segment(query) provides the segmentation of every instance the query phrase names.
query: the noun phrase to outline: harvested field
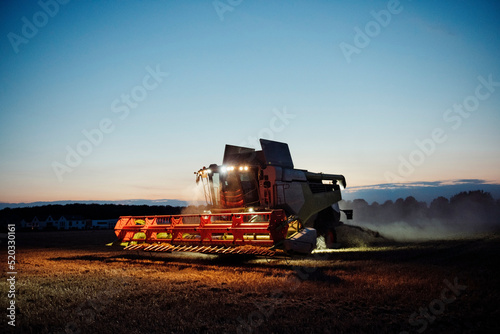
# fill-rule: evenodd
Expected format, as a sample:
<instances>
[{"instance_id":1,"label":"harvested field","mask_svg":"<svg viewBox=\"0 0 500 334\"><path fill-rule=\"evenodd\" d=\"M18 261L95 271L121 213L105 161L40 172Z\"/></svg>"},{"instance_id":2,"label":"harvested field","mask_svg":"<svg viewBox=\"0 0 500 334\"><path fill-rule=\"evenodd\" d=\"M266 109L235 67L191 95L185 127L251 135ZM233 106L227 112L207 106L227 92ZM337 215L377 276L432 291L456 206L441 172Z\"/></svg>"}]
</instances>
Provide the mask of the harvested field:
<instances>
[{"instance_id":1,"label":"harvested field","mask_svg":"<svg viewBox=\"0 0 500 334\"><path fill-rule=\"evenodd\" d=\"M126 252L103 245L114 240L113 231L73 231L63 232L17 233L16 332L21 333L325 333L401 333L495 333L499 330L500 236L489 236L474 239L385 245L380 247L343 249L335 252L290 260L278 259L268 261L262 258L220 257L209 255L181 253L157 254ZM0 329L3 333L12 331L4 317ZM7 291L6 275L4 271L1 283L2 291Z\"/></svg>"}]
</instances>

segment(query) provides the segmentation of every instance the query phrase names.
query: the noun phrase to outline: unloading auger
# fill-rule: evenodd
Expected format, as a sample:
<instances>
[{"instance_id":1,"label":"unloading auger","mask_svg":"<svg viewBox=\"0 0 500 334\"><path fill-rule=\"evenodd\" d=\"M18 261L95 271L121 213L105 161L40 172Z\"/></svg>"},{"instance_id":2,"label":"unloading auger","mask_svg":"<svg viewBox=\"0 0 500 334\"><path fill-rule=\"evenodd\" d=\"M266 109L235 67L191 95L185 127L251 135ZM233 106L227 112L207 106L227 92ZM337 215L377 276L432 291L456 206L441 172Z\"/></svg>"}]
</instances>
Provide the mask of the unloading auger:
<instances>
[{"instance_id":1,"label":"unloading auger","mask_svg":"<svg viewBox=\"0 0 500 334\"><path fill-rule=\"evenodd\" d=\"M266 256L273 256L277 254L310 254L316 247L318 239L323 239L327 248L334 248L337 244L335 229L340 224L341 211L345 212L347 220L352 218L352 210L339 210L338 203L341 199L340 184L344 189L347 185L343 175L316 173L294 168L290 152L287 144L268 140L260 139L262 150L257 151L251 148L226 145L222 165L212 164L196 172L196 182L202 184L207 205L204 212L197 214L141 216L121 216L115 227L115 232L120 242L126 246L124 250L141 250L151 252L196 252L212 254L250 254Z\"/></svg>"}]
</instances>

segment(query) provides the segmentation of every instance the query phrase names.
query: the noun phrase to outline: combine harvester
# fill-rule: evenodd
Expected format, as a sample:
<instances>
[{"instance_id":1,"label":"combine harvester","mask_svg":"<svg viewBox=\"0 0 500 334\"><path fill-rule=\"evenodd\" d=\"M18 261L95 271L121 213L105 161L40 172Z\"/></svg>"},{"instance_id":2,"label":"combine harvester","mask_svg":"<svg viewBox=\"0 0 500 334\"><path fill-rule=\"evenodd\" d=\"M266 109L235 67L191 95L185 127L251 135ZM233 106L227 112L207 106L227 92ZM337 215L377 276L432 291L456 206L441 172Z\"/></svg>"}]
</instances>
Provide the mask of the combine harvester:
<instances>
[{"instance_id":1,"label":"combine harvester","mask_svg":"<svg viewBox=\"0 0 500 334\"><path fill-rule=\"evenodd\" d=\"M322 240L328 249L337 246L335 227L340 226L341 211L346 214L347 219L352 219L352 210L339 210L338 203L341 199L340 184L344 189L347 184L343 175L316 173L294 168L288 145L284 143L260 139L262 150L258 151L250 148L226 145L222 166L213 164L196 172L196 182L202 184L208 209L199 214L143 216L121 216L115 227L115 232L120 243L126 246L124 250L141 250L151 252L196 252L212 254L251 254L265 256L303 254L310 254L316 247L318 238Z\"/></svg>"}]
</instances>

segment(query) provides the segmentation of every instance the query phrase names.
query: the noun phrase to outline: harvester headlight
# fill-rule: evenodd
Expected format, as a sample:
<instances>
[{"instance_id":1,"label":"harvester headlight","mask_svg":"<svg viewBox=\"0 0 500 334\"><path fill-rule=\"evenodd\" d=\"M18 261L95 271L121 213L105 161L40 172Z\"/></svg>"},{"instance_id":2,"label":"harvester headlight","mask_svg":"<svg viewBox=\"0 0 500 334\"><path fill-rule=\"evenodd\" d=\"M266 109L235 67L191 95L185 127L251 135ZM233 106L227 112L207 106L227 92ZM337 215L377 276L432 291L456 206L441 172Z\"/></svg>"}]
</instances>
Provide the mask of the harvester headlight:
<instances>
[{"instance_id":1,"label":"harvester headlight","mask_svg":"<svg viewBox=\"0 0 500 334\"><path fill-rule=\"evenodd\" d=\"M206 169L205 172L206 174L210 174L211 172L211 170L210 169Z\"/></svg>"},{"instance_id":2,"label":"harvester headlight","mask_svg":"<svg viewBox=\"0 0 500 334\"><path fill-rule=\"evenodd\" d=\"M221 166L220 171L223 173L228 172L234 170L234 166Z\"/></svg>"},{"instance_id":3,"label":"harvester headlight","mask_svg":"<svg viewBox=\"0 0 500 334\"><path fill-rule=\"evenodd\" d=\"M249 167L248 169L248 166L244 166L244 170L247 171L248 171Z\"/></svg>"}]
</instances>

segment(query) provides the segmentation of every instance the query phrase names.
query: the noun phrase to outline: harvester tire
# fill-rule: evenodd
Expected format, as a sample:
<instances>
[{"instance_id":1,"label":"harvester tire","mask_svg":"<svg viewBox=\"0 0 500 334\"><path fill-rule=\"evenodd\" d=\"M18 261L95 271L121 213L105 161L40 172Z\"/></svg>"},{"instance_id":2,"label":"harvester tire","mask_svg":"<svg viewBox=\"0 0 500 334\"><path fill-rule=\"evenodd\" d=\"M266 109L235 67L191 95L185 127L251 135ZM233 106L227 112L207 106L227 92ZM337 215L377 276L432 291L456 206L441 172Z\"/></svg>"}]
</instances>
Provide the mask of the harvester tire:
<instances>
[{"instance_id":1,"label":"harvester tire","mask_svg":"<svg viewBox=\"0 0 500 334\"><path fill-rule=\"evenodd\" d=\"M330 228L325 234L324 237L326 248L329 249L336 248L337 243L337 239L335 230L334 228Z\"/></svg>"},{"instance_id":2,"label":"harvester tire","mask_svg":"<svg viewBox=\"0 0 500 334\"><path fill-rule=\"evenodd\" d=\"M318 235L325 239L324 240L325 246L321 245L320 247L326 247L327 249L338 248L337 240L337 236L335 226L339 226L340 214L330 206L318 212L314 222L314 227L317 231Z\"/></svg>"}]
</instances>

